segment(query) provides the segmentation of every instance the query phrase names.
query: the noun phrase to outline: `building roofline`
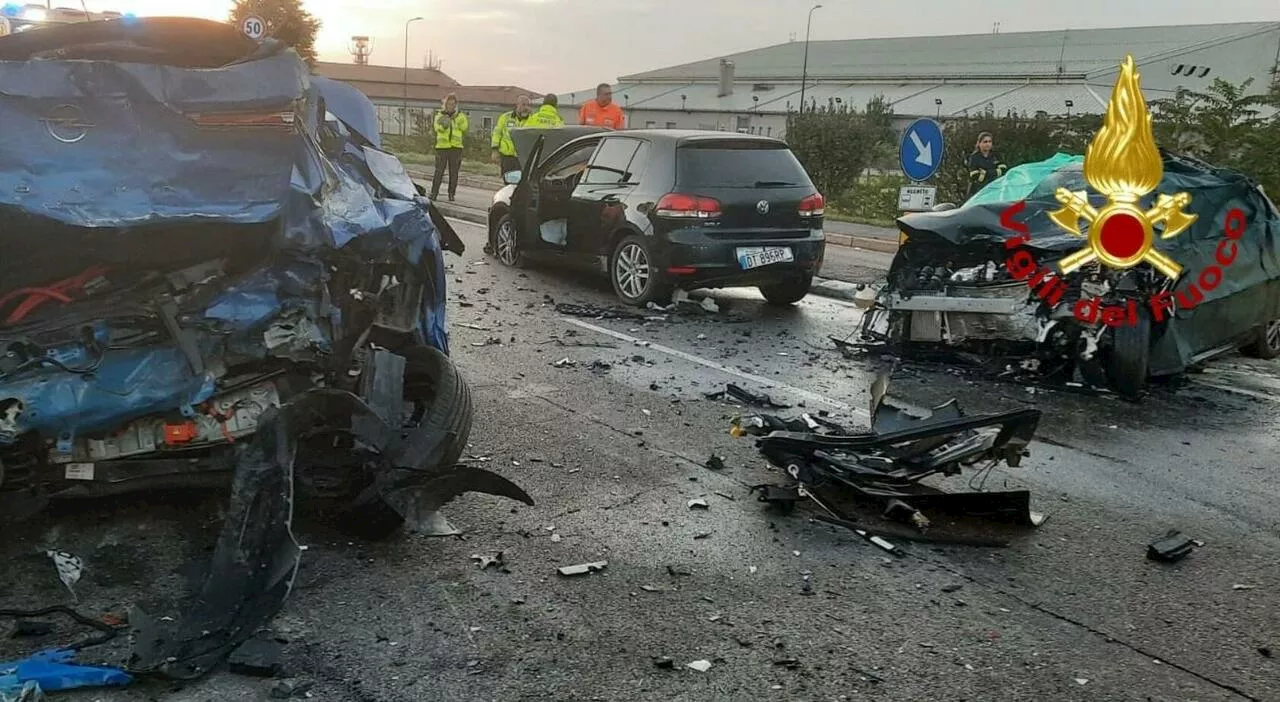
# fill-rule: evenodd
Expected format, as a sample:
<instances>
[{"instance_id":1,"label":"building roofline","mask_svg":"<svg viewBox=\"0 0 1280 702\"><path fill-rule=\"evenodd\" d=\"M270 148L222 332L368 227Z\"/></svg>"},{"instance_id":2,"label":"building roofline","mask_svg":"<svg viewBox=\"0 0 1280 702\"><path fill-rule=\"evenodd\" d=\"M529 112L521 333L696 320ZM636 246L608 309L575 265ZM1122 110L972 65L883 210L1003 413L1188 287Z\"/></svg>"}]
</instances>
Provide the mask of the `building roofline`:
<instances>
[{"instance_id":1,"label":"building roofline","mask_svg":"<svg viewBox=\"0 0 1280 702\"><path fill-rule=\"evenodd\" d=\"M1103 27L1069 28L1001 33L1001 38L1046 35L1064 36L1069 32L1113 31L1134 32L1153 31L1174 27L1249 27L1238 34L1200 42L1142 57L1134 57L1137 61L1151 60L1204 46L1213 42L1233 41L1280 29L1280 21L1254 21L1193 24L1150 25L1131 27ZM670 76L645 77L651 74L704 64L722 59L732 60L736 57L763 52L792 44L797 42L784 42L728 54L718 55L644 72L618 76L618 82L649 83L714 79L713 75L676 77ZM910 41L942 38L959 39L990 37L991 33L971 33L967 34L942 34L896 37L871 37L810 41L811 45L849 43L867 41ZM734 81L751 80L779 80L778 75L760 75L737 72ZM1007 79L1019 79L1034 75L1055 76L1061 75L1055 72L1025 72L1014 74L1001 74ZM1079 78L1112 69L1098 69L1082 73L1066 74L1062 77ZM858 74L843 74L827 78L863 80ZM878 74L876 78L907 78L913 75L888 77ZM810 74L810 79L821 79L820 74ZM917 78L926 76L914 74ZM941 77L934 73L932 77Z\"/></svg>"}]
</instances>

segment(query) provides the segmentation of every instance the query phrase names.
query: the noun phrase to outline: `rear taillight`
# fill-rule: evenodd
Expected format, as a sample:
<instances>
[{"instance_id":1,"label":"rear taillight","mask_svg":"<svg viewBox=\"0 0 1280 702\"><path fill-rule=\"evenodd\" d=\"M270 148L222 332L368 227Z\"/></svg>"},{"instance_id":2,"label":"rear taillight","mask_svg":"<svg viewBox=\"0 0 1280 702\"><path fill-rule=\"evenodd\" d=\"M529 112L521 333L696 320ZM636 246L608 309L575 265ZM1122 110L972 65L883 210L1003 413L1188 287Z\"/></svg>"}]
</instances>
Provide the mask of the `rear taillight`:
<instances>
[{"instance_id":1,"label":"rear taillight","mask_svg":"<svg viewBox=\"0 0 1280 702\"><path fill-rule=\"evenodd\" d=\"M711 219L719 217L721 213L721 204L715 199L706 197L675 193L664 195L655 206L655 216L667 218L692 219Z\"/></svg>"},{"instance_id":2,"label":"rear taillight","mask_svg":"<svg viewBox=\"0 0 1280 702\"><path fill-rule=\"evenodd\" d=\"M821 194L816 193L804 198L799 205L799 215L802 217L823 217L825 209L825 199Z\"/></svg>"},{"instance_id":3,"label":"rear taillight","mask_svg":"<svg viewBox=\"0 0 1280 702\"><path fill-rule=\"evenodd\" d=\"M284 131L292 131L296 120L296 113L292 110L275 111L231 112L216 112L192 113L187 115L199 128L249 128L272 129Z\"/></svg>"}]
</instances>

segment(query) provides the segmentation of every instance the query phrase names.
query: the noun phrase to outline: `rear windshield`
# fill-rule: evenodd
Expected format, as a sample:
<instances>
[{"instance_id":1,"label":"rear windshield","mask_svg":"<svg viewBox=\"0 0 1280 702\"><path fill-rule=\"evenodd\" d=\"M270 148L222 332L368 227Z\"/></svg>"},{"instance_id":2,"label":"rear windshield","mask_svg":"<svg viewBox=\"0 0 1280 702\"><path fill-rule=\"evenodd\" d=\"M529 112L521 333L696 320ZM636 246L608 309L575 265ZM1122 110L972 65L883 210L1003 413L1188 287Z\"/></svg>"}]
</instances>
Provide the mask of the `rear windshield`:
<instances>
[{"instance_id":1,"label":"rear windshield","mask_svg":"<svg viewBox=\"0 0 1280 702\"><path fill-rule=\"evenodd\" d=\"M783 145L755 142L717 142L683 146L677 150L677 181L681 186L739 188L807 186L812 184L803 168L790 150Z\"/></svg>"}]
</instances>

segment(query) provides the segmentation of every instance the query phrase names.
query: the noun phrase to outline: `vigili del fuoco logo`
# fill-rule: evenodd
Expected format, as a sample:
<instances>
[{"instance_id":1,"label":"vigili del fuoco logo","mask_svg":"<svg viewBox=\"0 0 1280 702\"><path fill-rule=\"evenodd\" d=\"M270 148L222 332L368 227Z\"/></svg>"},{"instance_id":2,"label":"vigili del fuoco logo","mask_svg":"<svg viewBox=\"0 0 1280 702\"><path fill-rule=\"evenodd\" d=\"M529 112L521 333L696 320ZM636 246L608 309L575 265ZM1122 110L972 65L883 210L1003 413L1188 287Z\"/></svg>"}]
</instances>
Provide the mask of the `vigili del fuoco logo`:
<instances>
[{"instance_id":1,"label":"vigili del fuoco logo","mask_svg":"<svg viewBox=\"0 0 1280 702\"><path fill-rule=\"evenodd\" d=\"M1026 281L1041 299L1056 307L1068 287L1062 277L1094 261L1113 270L1125 270L1146 262L1163 275L1175 281L1184 273L1181 264L1155 248L1155 236L1168 240L1186 231L1198 218L1184 209L1191 203L1190 193L1160 194L1147 210L1139 202L1158 187L1163 176L1163 161L1154 139L1152 123L1132 56L1125 56L1101 126L1086 150L1083 168L1085 181L1094 191L1106 197L1106 204L1096 209L1089 201L1089 192L1058 188L1054 196L1063 207L1048 215L1063 230L1085 239L1083 247L1059 260L1055 270L1039 266L1024 244L1030 240L1027 226L1015 219L1027 205L1021 200L1001 213L1001 224L1017 234L1006 240L1006 249L1011 251L1005 267L1015 279ZM1180 308L1190 309L1222 282L1224 271L1235 261L1238 251L1236 241L1243 235L1247 223L1243 211L1235 207L1224 217L1224 238L1217 247L1214 262L1175 295ZM1108 326L1137 325L1139 301L1130 300L1124 305L1103 306L1100 298L1081 297L1072 310L1076 318L1090 325L1100 320ZM1147 301L1153 321L1160 322L1173 312L1174 294L1162 290Z\"/></svg>"}]
</instances>

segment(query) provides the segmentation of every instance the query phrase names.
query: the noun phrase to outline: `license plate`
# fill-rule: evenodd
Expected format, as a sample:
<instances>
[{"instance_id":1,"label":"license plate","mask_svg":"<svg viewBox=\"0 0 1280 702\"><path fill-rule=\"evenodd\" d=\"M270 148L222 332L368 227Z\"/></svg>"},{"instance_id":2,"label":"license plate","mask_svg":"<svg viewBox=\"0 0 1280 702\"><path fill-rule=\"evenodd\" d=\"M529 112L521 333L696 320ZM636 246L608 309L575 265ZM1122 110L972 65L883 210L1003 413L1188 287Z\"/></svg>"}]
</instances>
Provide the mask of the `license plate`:
<instances>
[{"instance_id":1,"label":"license plate","mask_svg":"<svg viewBox=\"0 0 1280 702\"><path fill-rule=\"evenodd\" d=\"M744 247L736 249L737 259L743 269L750 269L778 263L794 262L794 255L791 247Z\"/></svg>"}]
</instances>

